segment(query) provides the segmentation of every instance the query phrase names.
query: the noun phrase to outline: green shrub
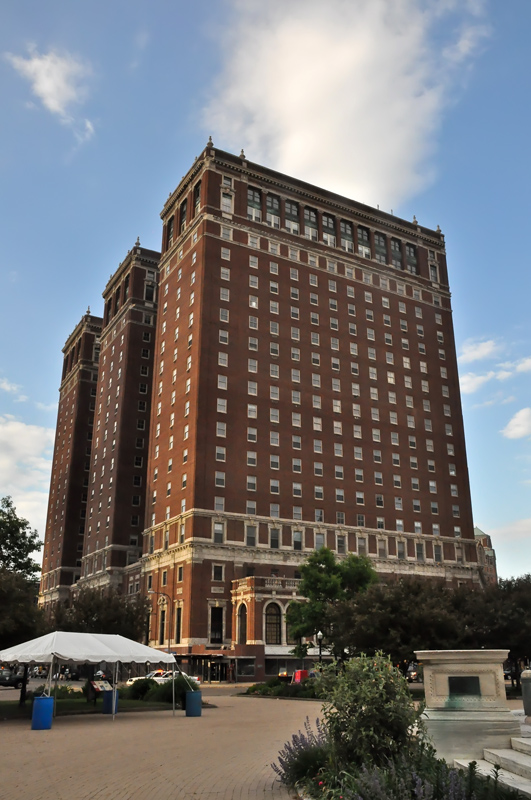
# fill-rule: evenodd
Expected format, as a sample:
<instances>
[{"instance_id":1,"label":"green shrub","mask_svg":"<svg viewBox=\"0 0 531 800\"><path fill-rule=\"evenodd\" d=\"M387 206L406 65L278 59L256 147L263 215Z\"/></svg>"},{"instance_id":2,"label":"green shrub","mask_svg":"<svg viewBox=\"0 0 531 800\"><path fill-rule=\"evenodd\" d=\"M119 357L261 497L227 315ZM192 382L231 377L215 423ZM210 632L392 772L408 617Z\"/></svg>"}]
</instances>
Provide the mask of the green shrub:
<instances>
[{"instance_id":1,"label":"green shrub","mask_svg":"<svg viewBox=\"0 0 531 800\"><path fill-rule=\"evenodd\" d=\"M316 720L317 732L313 732L307 717L304 726L304 732L300 731L292 736L291 742L287 742L283 749L279 752L278 764L272 764L273 768L281 780L288 788L293 789L301 785L306 786L313 786L313 782L319 774L329 766L330 758L330 749L328 741L320 722Z\"/></svg>"},{"instance_id":2,"label":"green shrub","mask_svg":"<svg viewBox=\"0 0 531 800\"><path fill-rule=\"evenodd\" d=\"M317 679L317 690L326 701L324 708L324 726L338 767L346 765L360 767L364 765L385 764L400 754L406 754L416 747L422 739L424 728L421 720L422 708L416 709L405 678L392 664L389 658L380 653L373 657L361 656L342 664L332 664L324 668L322 676Z\"/></svg>"},{"instance_id":3,"label":"green shrub","mask_svg":"<svg viewBox=\"0 0 531 800\"><path fill-rule=\"evenodd\" d=\"M56 687L52 686L50 695L58 699L74 699L78 696L81 700L82 693L68 685L59 685ZM26 698L29 699L43 695L47 686L43 684L38 686L30 692L27 691Z\"/></svg>"},{"instance_id":4,"label":"green shrub","mask_svg":"<svg viewBox=\"0 0 531 800\"><path fill-rule=\"evenodd\" d=\"M148 692L153 688L157 686L157 682L152 679L148 678L144 678L135 681L128 686L122 688L119 695L127 699L136 700L143 700Z\"/></svg>"},{"instance_id":5,"label":"green shrub","mask_svg":"<svg viewBox=\"0 0 531 800\"><path fill-rule=\"evenodd\" d=\"M415 757L399 757L385 765L363 766L356 770L333 771L325 764L316 776L311 777L311 773L299 780L298 788L308 797L330 800L411 800L495 800L524 800L517 791L500 785L497 776L498 769L494 767L491 776L484 778L478 775L475 762L471 763L467 771L456 770L441 759L437 759L432 748L421 748Z\"/></svg>"},{"instance_id":6,"label":"green shrub","mask_svg":"<svg viewBox=\"0 0 531 800\"><path fill-rule=\"evenodd\" d=\"M172 691L172 680L169 680L159 684L153 681L154 684L145 695L143 699L150 702L159 702L172 703L173 694ZM188 691L198 691L199 687L191 680L190 685L186 679L179 675L174 681L175 685L175 697L177 702L181 702L181 696Z\"/></svg>"}]
</instances>

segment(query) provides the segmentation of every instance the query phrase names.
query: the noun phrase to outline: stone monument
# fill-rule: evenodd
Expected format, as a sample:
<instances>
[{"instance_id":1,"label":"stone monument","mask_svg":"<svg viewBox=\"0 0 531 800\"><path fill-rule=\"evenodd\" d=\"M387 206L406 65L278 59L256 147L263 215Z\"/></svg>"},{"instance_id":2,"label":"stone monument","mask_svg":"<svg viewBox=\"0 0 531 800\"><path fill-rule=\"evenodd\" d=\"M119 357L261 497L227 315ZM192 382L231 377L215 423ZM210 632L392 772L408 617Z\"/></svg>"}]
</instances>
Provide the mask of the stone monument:
<instances>
[{"instance_id":1,"label":"stone monument","mask_svg":"<svg viewBox=\"0 0 531 800\"><path fill-rule=\"evenodd\" d=\"M509 748L511 736L520 736L520 724L507 705L503 669L503 663L508 654L508 650L457 650L453 651L416 651L417 659L423 666L426 707L424 715L428 733L439 756L452 765L455 758L482 759L484 748Z\"/></svg>"}]
</instances>

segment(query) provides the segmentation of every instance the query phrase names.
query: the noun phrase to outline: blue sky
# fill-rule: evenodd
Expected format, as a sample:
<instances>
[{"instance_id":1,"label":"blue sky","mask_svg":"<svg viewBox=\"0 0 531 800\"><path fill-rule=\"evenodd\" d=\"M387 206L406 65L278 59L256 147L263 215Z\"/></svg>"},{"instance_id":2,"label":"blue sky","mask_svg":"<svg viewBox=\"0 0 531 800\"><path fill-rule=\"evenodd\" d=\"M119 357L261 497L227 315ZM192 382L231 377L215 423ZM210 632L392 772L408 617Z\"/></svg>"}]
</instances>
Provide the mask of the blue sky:
<instances>
[{"instance_id":1,"label":"blue sky","mask_svg":"<svg viewBox=\"0 0 531 800\"><path fill-rule=\"evenodd\" d=\"M316 0L201 0L196 3L132 0L111 3L19 0L4 5L0 39L0 213L2 237L0 268L2 358L0 362L0 494L12 493L18 509L43 536L63 344L88 306L101 314L101 290L138 235L145 247L160 248L160 209L211 134L216 145L264 164L350 196L428 226L440 225L446 235L475 522L493 536L501 577L531 573L531 345L529 248L523 245L531 211L529 148L531 56L528 40L531 12L528 0L331 0L325 4Z\"/></svg>"}]
</instances>

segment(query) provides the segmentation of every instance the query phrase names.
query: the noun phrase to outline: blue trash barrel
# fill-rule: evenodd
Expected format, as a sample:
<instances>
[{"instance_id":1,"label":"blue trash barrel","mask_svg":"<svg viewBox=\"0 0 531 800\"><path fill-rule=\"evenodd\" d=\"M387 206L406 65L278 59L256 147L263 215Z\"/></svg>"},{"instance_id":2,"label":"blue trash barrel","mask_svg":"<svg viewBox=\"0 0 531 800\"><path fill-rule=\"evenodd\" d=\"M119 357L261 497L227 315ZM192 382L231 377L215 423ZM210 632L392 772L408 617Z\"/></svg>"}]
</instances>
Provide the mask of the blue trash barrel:
<instances>
[{"instance_id":1,"label":"blue trash barrel","mask_svg":"<svg viewBox=\"0 0 531 800\"><path fill-rule=\"evenodd\" d=\"M109 690L103 692L103 714L113 714L112 703L113 691ZM117 713L118 709L118 691L116 694L115 706L114 713Z\"/></svg>"},{"instance_id":2,"label":"blue trash barrel","mask_svg":"<svg viewBox=\"0 0 531 800\"><path fill-rule=\"evenodd\" d=\"M35 697L33 702L31 730L48 730L52 727L54 703L54 697L41 696L43 697Z\"/></svg>"},{"instance_id":3,"label":"blue trash barrel","mask_svg":"<svg viewBox=\"0 0 531 800\"><path fill-rule=\"evenodd\" d=\"M202 704L202 695L201 691L186 691L186 717L197 717L201 716Z\"/></svg>"}]
</instances>

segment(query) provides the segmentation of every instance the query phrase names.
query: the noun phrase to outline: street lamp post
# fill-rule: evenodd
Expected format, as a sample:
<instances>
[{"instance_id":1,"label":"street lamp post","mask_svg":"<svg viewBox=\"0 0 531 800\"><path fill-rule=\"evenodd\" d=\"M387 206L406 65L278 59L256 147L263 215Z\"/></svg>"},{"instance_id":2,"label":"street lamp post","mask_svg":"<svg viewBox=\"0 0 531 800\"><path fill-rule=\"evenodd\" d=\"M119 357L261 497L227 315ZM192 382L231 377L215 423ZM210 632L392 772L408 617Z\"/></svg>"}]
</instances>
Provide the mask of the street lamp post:
<instances>
[{"instance_id":1,"label":"street lamp post","mask_svg":"<svg viewBox=\"0 0 531 800\"><path fill-rule=\"evenodd\" d=\"M166 598L166 602L169 608L169 617L168 648L168 653L171 653L171 645L172 623L172 610L171 601L169 595L163 592L152 590L154 589L148 589L148 594L152 594L161 596Z\"/></svg>"},{"instance_id":2,"label":"street lamp post","mask_svg":"<svg viewBox=\"0 0 531 800\"><path fill-rule=\"evenodd\" d=\"M317 636L319 651L319 664L322 665L322 642L324 634L320 630L317 632Z\"/></svg>"}]
</instances>

